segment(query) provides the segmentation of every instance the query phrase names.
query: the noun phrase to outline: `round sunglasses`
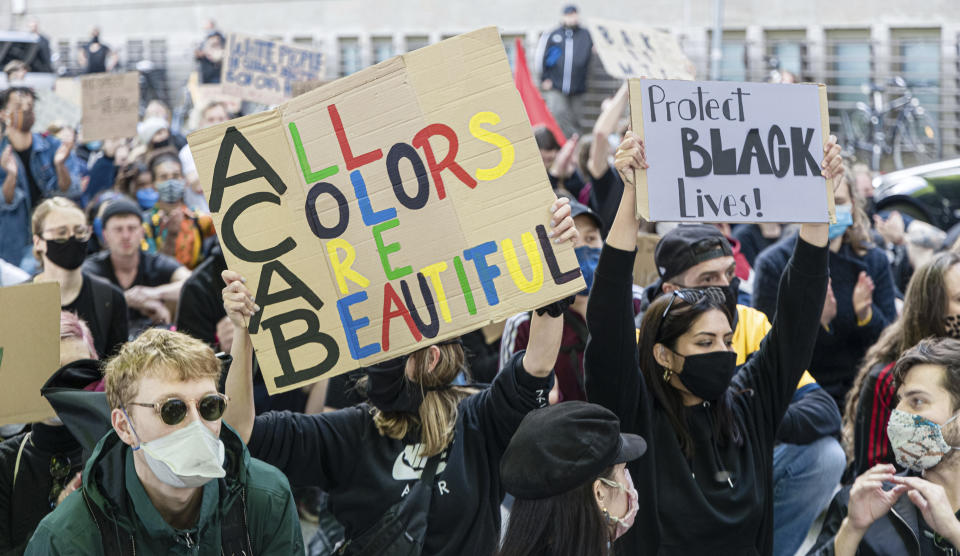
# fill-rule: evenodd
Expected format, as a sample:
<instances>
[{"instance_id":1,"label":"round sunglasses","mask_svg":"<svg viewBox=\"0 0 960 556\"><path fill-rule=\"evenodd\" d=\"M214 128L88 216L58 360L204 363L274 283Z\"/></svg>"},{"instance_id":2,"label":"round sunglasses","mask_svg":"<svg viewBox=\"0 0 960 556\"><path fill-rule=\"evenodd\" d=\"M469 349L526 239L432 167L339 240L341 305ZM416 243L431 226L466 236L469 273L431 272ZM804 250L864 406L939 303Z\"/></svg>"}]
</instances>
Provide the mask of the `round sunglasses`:
<instances>
[{"instance_id":1,"label":"round sunglasses","mask_svg":"<svg viewBox=\"0 0 960 556\"><path fill-rule=\"evenodd\" d=\"M130 402L130 405L153 408L165 424L172 426L181 423L184 419L188 411L188 404L194 405L202 418L207 421L216 421L222 417L229 399L225 394L214 393L203 396L199 399L184 400L174 397L152 403Z\"/></svg>"}]
</instances>

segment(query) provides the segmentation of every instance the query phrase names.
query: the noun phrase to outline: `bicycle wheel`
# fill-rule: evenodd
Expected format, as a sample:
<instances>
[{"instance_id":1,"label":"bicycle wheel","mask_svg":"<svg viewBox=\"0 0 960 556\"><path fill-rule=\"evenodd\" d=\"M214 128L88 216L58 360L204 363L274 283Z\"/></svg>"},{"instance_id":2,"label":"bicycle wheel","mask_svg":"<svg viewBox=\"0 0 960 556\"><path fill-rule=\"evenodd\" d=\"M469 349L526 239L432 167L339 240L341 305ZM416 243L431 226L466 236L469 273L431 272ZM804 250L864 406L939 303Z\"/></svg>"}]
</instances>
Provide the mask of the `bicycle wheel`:
<instances>
[{"instance_id":1,"label":"bicycle wheel","mask_svg":"<svg viewBox=\"0 0 960 556\"><path fill-rule=\"evenodd\" d=\"M935 121L921 108L917 110L906 113L903 119L898 123L894 139L893 150L894 163L897 169L903 168L905 161L912 165L918 165L934 162L940 159L941 153L941 136Z\"/></svg>"},{"instance_id":2,"label":"bicycle wheel","mask_svg":"<svg viewBox=\"0 0 960 556\"><path fill-rule=\"evenodd\" d=\"M870 112L865 109L859 107L847 112L848 118L848 133L851 135L849 139L856 149L870 151L872 150L870 146L873 142L872 119Z\"/></svg>"}]
</instances>

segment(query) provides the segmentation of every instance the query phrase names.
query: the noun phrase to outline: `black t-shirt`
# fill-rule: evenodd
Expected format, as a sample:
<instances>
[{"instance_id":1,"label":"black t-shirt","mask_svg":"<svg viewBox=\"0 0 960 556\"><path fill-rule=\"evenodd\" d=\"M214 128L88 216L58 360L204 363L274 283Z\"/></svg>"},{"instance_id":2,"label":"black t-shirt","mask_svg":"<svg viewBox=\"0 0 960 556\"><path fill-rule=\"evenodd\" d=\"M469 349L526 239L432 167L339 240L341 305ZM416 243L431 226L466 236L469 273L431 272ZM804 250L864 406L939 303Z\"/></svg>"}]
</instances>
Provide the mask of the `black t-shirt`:
<instances>
[{"instance_id":1,"label":"black t-shirt","mask_svg":"<svg viewBox=\"0 0 960 556\"><path fill-rule=\"evenodd\" d=\"M17 150L16 152L20 159L24 170L24 175L27 181L29 187L31 207L35 207L43 198L43 194L32 174L30 160L32 149L33 148L29 147L23 151Z\"/></svg>"},{"instance_id":2,"label":"black t-shirt","mask_svg":"<svg viewBox=\"0 0 960 556\"><path fill-rule=\"evenodd\" d=\"M128 338L127 305L122 291L105 280L88 273L83 273L83 282L80 293L71 303L62 307L63 311L74 312L85 321L90 329L99 357L103 359L113 354ZM103 295L104 304L98 307L95 298L94 287L105 288L111 290ZM100 313L106 313L103 318L99 318ZM94 285L95 281L99 281L98 286Z\"/></svg>"},{"instance_id":3,"label":"black t-shirt","mask_svg":"<svg viewBox=\"0 0 960 556\"><path fill-rule=\"evenodd\" d=\"M106 64L106 60L110 52L110 48L102 44L99 44L100 48L95 51L96 52L91 51L91 44L87 44L84 48L87 58L87 62L86 73L102 73L107 71Z\"/></svg>"},{"instance_id":4,"label":"black t-shirt","mask_svg":"<svg viewBox=\"0 0 960 556\"><path fill-rule=\"evenodd\" d=\"M137 286L156 287L170 283L174 274L182 265L174 259L164 254L141 252L136 275L130 287ZM109 251L101 251L86 258L83 268L85 272L104 278L122 290L127 290L119 282L116 276ZM128 308L128 318L131 330L138 331L150 326L150 318L136 309Z\"/></svg>"}]
</instances>

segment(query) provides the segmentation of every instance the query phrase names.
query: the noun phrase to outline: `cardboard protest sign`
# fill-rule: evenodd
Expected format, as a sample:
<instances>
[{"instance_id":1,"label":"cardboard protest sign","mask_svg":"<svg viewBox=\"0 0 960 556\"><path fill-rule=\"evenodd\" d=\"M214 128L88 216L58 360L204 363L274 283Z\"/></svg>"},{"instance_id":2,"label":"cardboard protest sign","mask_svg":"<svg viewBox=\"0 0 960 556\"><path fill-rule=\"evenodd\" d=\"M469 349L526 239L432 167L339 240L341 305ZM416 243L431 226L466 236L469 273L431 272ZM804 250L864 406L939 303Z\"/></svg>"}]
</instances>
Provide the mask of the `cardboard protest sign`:
<instances>
[{"instance_id":1,"label":"cardboard protest sign","mask_svg":"<svg viewBox=\"0 0 960 556\"><path fill-rule=\"evenodd\" d=\"M224 94L222 84L200 84L197 72L193 72L188 79L187 87L190 94L193 107L201 110L213 102L220 102L224 104L230 114L234 114L239 113L242 107L242 99L237 96Z\"/></svg>"},{"instance_id":2,"label":"cardboard protest sign","mask_svg":"<svg viewBox=\"0 0 960 556\"><path fill-rule=\"evenodd\" d=\"M81 123L81 107L49 90L37 89L34 107L35 121L32 132L44 133L51 124L58 123L74 128Z\"/></svg>"},{"instance_id":3,"label":"cardboard protest sign","mask_svg":"<svg viewBox=\"0 0 960 556\"><path fill-rule=\"evenodd\" d=\"M637 246L638 252L634 264L634 283L642 287L646 287L654 282L659 278L659 274L655 260L655 250L660 238L658 234L643 232L638 232L637 239Z\"/></svg>"},{"instance_id":4,"label":"cardboard protest sign","mask_svg":"<svg viewBox=\"0 0 960 556\"><path fill-rule=\"evenodd\" d=\"M270 105L280 103L295 96L293 90L293 83L299 81L309 81L321 79L324 75L324 57L321 52L300 46L232 32L228 37L226 55L222 66L221 81L224 93L240 97L245 100Z\"/></svg>"},{"instance_id":5,"label":"cardboard protest sign","mask_svg":"<svg viewBox=\"0 0 960 556\"><path fill-rule=\"evenodd\" d=\"M4 384L0 391L0 424L33 422L54 416L54 410L40 394L41 387L59 366L59 344L60 302L59 285L55 283L39 283L4 287L0 288L0 305L3 309L3 317L0 321L0 383Z\"/></svg>"},{"instance_id":6,"label":"cardboard protest sign","mask_svg":"<svg viewBox=\"0 0 960 556\"><path fill-rule=\"evenodd\" d=\"M677 39L671 33L648 26L622 23L614 20L592 19L588 22L596 50L605 70L610 76L620 79L639 77L671 79L694 79L695 67L683 52Z\"/></svg>"},{"instance_id":7,"label":"cardboard protest sign","mask_svg":"<svg viewBox=\"0 0 960 556\"><path fill-rule=\"evenodd\" d=\"M571 244L557 245L549 237L549 207L554 198L496 27L490 27L444 41L387 61L300 96L275 109L195 132L188 137L229 267L243 274L261 309L248 324L269 391L277 392L410 352L575 293L585 288Z\"/></svg>"},{"instance_id":8,"label":"cardboard protest sign","mask_svg":"<svg viewBox=\"0 0 960 556\"><path fill-rule=\"evenodd\" d=\"M139 100L139 75L136 71L125 73L103 73L83 76L80 80L82 119L82 138L85 142L100 140L135 136L137 131Z\"/></svg>"},{"instance_id":9,"label":"cardboard protest sign","mask_svg":"<svg viewBox=\"0 0 960 556\"><path fill-rule=\"evenodd\" d=\"M637 215L650 221L755 222L828 222L833 214L833 186L820 175L823 147L829 136L825 85L812 84L778 84L630 79L629 88L633 131L644 140L649 169L635 172L637 191Z\"/></svg>"}]
</instances>

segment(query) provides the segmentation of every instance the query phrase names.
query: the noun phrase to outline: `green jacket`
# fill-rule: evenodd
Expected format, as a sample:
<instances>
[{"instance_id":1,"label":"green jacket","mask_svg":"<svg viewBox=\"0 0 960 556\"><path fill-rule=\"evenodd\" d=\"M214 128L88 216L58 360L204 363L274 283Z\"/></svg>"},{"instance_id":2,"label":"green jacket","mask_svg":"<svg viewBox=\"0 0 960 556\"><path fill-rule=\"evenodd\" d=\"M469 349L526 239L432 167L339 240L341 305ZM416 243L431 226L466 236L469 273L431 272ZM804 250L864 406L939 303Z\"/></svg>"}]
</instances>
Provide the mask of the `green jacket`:
<instances>
[{"instance_id":1,"label":"green jacket","mask_svg":"<svg viewBox=\"0 0 960 556\"><path fill-rule=\"evenodd\" d=\"M225 479L209 481L203 488L201 508L197 526L189 531L176 530L164 521L148 497L135 471L131 450L112 430L101 439L84 469L83 480L89 499L115 520L123 533L132 531L137 554L205 555L216 556L221 555L221 536L220 519L233 504L241 501L241 488L246 487L248 531L255 555L303 555L304 549L298 516L287 479L278 469L250 456L246 447L234 431L224 424L220 436L225 445ZM103 555L100 533L80 493L72 493L39 524L25 552L27 556L78 555Z\"/></svg>"}]
</instances>

